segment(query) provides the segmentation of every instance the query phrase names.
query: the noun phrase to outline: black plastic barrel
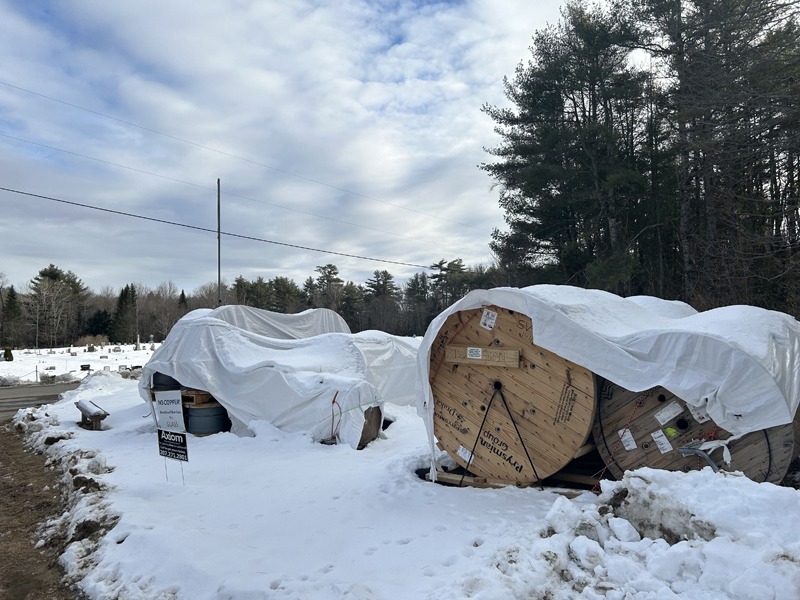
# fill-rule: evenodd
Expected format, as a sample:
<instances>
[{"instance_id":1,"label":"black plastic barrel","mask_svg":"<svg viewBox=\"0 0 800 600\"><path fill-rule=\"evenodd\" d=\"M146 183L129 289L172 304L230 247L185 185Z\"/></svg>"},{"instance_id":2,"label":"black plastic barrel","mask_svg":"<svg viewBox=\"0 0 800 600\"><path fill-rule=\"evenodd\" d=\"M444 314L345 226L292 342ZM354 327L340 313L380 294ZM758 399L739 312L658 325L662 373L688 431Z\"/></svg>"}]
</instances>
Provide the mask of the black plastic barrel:
<instances>
[{"instance_id":1,"label":"black plastic barrel","mask_svg":"<svg viewBox=\"0 0 800 600\"><path fill-rule=\"evenodd\" d=\"M154 391L160 391L181 389L181 384L173 378L159 372L154 372L152 380L152 385L151 389Z\"/></svg>"},{"instance_id":2,"label":"black plastic barrel","mask_svg":"<svg viewBox=\"0 0 800 600\"><path fill-rule=\"evenodd\" d=\"M228 416L226 409L217 402L209 402L204 404L193 406L184 405L184 419L187 432L198 435L209 434L230 431L231 427L231 422Z\"/></svg>"}]
</instances>

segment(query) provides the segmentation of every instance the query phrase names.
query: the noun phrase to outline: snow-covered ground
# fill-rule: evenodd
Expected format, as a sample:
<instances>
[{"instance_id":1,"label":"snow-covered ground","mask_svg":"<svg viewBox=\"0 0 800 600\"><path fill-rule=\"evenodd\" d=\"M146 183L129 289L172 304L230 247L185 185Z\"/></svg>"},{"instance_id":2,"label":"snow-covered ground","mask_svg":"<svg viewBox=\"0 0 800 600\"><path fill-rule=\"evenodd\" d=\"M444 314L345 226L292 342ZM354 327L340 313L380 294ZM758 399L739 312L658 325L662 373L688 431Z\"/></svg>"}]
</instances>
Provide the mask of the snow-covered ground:
<instances>
[{"instance_id":1,"label":"snow-covered ground","mask_svg":"<svg viewBox=\"0 0 800 600\"><path fill-rule=\"evenodd\" d=\"M141 343L139 351L135 350L135 345L109 345L102 349L98 345L95 352L88 352L86 346L80 347L32 350L13 350L14 361L0 361L0 378L9 384L24 383L34 383L43 375L55 375L61 377L68 375L76 379L82 379L89 372L81 370L81 366L88 364L92 371L99 370L118 371L122 368L145 365L154 352L150 348L157 349L161 344ZM118 347L119 353L113 350Z\"/></svg>"},{"instance_id":2,"label":"snow-covered ground","mask_svg":"<svg viewBox=\"0 0 800 600\"><path fill-rule=\"evenodd\" d=\"M34 446L48 454L51 467L62 470L70 494L69 511L46 526L40 537L64 535L72 542L61 559L69 576L93 599L364 599L601 599L611 600L724 599L780 600L800 598L800 491L705 470L684 474L644 469L627 475L623 482L605 482L600 497L587 492L571 499L552 490L506 488L497 490L446 487L421 480L414 471L429 464L424 425L412 407L385 406L394 423L363 451L312 443L308 435L283 432L262 421L253 426L255 437L241 437L228 433L189 438L189 462L181 465L158 456L155 428L147 406L138 395L137 383L101 369L56 404L19 412L14 421ZM110 412L101 432L78 429L77 399L91 400Z\"/></svg>"}]
</instances>

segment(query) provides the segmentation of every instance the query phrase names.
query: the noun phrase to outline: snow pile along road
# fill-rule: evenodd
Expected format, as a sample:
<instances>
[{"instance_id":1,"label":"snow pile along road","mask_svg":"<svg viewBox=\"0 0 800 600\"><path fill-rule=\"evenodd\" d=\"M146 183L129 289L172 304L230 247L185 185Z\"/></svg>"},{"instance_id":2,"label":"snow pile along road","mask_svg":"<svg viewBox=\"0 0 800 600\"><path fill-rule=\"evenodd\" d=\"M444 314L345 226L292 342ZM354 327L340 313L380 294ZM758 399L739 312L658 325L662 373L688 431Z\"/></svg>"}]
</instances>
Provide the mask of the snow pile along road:
<instances>
[{"instance_id":1,"label":"snow pile along road","mask_svg":"<svg viewBox=\"0 0 800 600\"><path fill-rule=\"evenodd\" d=\"M423 424L411 407L385 406L394 423L362 452L314 443L308 434L283 432L264 422L254 422L255 438L241 438L229 433L189 439L189 461L182 465L159 457L154 425L133 381L99 371L55 405L19 412L14 422L63 474L71 489L69 511L45 527L45 537L63 535L71 542L61 559L69 575L93 599L385 599L601 599L613 600L716 599L758 600L800 598L800 492L705 470L688 474L639 470L618 483L606 482L599 497L586 492L573 499L539 489L460 489L424 482L414 472L428 464L429 451ZM74 424L80 418L73 402L90 399L111 413L100 432L84 431Z\"/></svg>"}]
</instances>

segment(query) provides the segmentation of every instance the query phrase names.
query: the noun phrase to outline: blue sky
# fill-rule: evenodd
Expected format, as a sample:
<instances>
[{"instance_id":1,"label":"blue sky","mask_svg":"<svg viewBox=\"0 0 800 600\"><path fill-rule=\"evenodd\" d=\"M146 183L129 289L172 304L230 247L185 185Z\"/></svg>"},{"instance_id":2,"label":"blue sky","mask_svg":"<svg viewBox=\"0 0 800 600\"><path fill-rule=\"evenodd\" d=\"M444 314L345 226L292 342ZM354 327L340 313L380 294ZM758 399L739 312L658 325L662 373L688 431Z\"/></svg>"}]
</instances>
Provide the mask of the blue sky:
<instances>
[{"instance_id":1,"label":"blue sky","mask_svg":"<svg viewBox=\"0 0 800 600\"><path fill-rule=\"evenodd\" d=\"M422 265L460 256L467 264L488 263L491 229L505 226L490 179L476 165L491 159L482 149L499 143L491 121L480 110L482 103L505 104L501 79L529 56L532 32L558 19L559 1L466 0L461 2L251 1L112 2L89 0L52 3L0 2L0 134L98 159L92 160L0 136L0 186L210 228L216 228L216 178L222 178L222 230L299 245ZM216 278L216 236L0 192L0 270L12 284L21 285L50 262L75 273L94 289L137 281L152 287L169 279L188 291ZM388 269L401 283L418 269L223 238L223 278L288 276L301 283L319 264L335 263L344 279L363 283L375 269ZM139 125L142 129L63 104L68 103ZM27 89L62 101L56 102L9 86Z\"/></svg>"}]
</instances>

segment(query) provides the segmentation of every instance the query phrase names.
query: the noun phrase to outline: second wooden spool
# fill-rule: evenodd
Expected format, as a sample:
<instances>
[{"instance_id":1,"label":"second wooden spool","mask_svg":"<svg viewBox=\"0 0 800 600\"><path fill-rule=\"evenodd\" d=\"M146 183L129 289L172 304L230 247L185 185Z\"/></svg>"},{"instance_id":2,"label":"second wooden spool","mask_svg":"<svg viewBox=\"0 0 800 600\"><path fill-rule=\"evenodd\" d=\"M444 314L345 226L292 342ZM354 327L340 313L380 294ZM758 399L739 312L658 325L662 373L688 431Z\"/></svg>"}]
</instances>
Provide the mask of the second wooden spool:
<instances>
[{"instance_id":1,"label":"second wooden spool","mask_svg":"<svg viewBox=\"0 0 800 600\"><path fill-rule=\"evenodd\" d=\"M730 432L717 427L704 412L691 407L683 400L662 387L657 387L643 393L630 391L610 382L598 378L599 395L597 413L593 433L598 451L606 464L613 453L613 459L607 466L614 478L621 479L624 471L645 467L686 472L708 466L708 461L695 455L684 456L678 449L696 440L725 439L731 437ZM711 457L722 470L741 471L753 481L778 483L784 478L791 462L800 450L800 428L796 417L795 422L751 433L730 443L731 465L724 464L720 449L711 453Z\"/></svg>"},{"instance_id":2,"label":"second wooden spool","mask_svg":"<svg viewBox=\"0 0 800 600\"><path fill-rule=\"evenodd\" d=\"M585 444L593 424L596 400L594 376L592 372L534 344L531 319L525 315L508 309L494 306L457 312L449 316L439 331L431 349L429 374L434 402L434 434L440 446L461 466L478 476L490 480L521 485L530 485L553 474L568 464Z\"/></svg>"}]
</instances>

